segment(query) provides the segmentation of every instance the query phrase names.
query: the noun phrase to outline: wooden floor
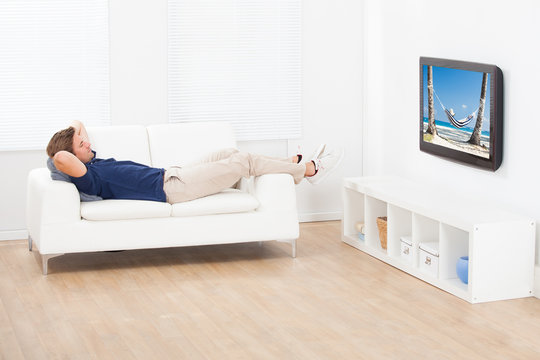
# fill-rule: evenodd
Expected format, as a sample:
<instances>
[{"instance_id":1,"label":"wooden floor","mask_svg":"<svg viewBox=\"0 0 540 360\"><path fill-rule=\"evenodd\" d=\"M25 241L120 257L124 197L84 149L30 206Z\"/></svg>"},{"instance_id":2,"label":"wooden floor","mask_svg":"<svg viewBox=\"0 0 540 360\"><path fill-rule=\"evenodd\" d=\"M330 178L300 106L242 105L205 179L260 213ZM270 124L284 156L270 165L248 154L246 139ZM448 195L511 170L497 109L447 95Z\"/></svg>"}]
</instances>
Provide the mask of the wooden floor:
<instances>
[{"instance_id":1,"label":"wooden floor","mask_svg":"<svg viewBox=\"0 0 540 360\"><path fill-rule=\"evenodd\" d=\"M182 248L65 255L49 261L49 276L41 276L38 254L29 252L25 241L0 242L0 358L11 359L73 358L78 359L430 359L540 359L540 299L532 298L472 305L385 264L341 242L339 222L302 223L297 259L291 258L289 244L269 242L260 247L256 243Z\"/></svg>"}]
</instances>

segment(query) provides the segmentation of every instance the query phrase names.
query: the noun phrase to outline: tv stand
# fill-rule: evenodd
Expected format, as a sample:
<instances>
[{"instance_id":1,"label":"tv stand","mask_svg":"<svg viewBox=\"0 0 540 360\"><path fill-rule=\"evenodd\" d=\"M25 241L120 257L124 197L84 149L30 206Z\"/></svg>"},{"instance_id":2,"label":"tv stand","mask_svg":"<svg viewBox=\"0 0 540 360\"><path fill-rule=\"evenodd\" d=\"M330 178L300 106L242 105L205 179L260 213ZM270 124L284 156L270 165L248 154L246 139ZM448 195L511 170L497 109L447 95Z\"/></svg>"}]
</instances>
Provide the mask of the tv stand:
<instances>
[{"instance_id":1,"label":"tv stand","mask_svg":"<svg viewBox=\"0 0 540 360\"><path fill-rule=\"evenodd\" d=\"M535 221L530 219L482 204L475 204L470 198L455 196L453 191L424 186L403 179L390 177L345 178L343 192L344 209L342 225L342 241L384 262L471 303L475 303L532 296L534 283ZM439 242L438 276L432 275L419 269L419 244L426 242ZM468 284L461 282L456 272L456 262L462 256L469 256ZM387 250L381 248L376 220L379 216L387 216ZM412 240L412 263L407 263L401 256L400 240L401 236L410 236ZM365 224L364 241L359 238L356 226L357 222Z\"/></svg>"}]
</instances>

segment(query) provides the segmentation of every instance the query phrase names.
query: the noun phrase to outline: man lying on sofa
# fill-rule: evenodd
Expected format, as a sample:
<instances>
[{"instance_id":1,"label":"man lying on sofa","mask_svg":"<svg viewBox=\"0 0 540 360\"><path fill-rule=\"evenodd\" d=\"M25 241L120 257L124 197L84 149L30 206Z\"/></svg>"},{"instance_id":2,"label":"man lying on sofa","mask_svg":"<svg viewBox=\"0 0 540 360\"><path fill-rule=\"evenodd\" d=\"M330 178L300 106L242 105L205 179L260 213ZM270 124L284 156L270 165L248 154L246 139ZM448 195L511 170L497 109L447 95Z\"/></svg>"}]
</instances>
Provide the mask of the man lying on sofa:
<instances>
[{"instance_id":1,"label":"man lying on sofa","mask_svg":"<svg viewBox=\"0 0 540 360\"><path fill-rule=\"evenodd\" d=\"M300 183L304 177L312 184L320 183L340 162L343 156L343 150L327 151L325 144L319 147L309 162L301 163L302 154L286 159L279 159L242 152L235 149L227 149L211 154L199 163L180 167L171 167L167 169L155 168L129 161L117 161L113 159L99 159L91 148L85 126L77 120L71 126L54 134L47 147L47 154L53 160L55 168L67 175L81 193L99 196L104 199L122 199L147 200L174 203L188 201L217 193L232 186L242 178L274 173L284 173L292 175L296 184Z\"/></svg>"}]
</instances>

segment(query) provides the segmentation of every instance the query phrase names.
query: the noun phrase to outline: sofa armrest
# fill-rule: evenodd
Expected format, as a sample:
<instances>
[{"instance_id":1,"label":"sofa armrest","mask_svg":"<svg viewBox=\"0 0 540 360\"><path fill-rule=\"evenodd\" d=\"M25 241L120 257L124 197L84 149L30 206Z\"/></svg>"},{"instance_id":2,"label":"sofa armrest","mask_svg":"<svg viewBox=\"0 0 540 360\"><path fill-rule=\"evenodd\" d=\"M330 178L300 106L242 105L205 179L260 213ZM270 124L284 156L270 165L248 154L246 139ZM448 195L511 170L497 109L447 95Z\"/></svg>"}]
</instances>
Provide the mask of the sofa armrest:
<instances>
[{"instance_id":1,"label":"sofa armrest","mask_svg":"<svg viewBox=\"0 0 540 360\"><path fill-rule=\"evenodd\" d=\"M26 215L28 231L29 235L35 240L39 239L42 226L52 224L58 224L67 223L80 220L80 199L79 194L75 186L71 183L60 181L56 181L51 179L49 170L45 168L40 168L31 170L28 177L27 190L27 204Z\"/></svg>"},{"instance_id":2,"label":"sofa armrest","mask_svg":"<svg viewBox=\"0 0 540 360\"><path fill-rule=\"evenodd\" d=\"M272 212L278 212L297 213L295 184L292 176L287 174L268 174L253 178L253 183L252 194L259 200L260 205L257 211Z\"/></svg>"}]
</instances>

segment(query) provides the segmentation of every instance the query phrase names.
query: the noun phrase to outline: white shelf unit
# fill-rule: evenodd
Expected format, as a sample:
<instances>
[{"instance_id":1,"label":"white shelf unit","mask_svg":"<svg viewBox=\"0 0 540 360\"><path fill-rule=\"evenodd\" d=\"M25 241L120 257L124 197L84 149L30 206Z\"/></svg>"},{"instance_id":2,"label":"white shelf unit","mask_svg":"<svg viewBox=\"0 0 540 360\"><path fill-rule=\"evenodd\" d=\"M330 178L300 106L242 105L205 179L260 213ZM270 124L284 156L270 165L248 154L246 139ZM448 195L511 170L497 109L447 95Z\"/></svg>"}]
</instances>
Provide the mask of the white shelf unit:
<instances>
[{"instance_id":1,"label":"white shelf unit","mask_svg":"<svg viewBox=\"0 0 540 360\"><path fill-rule=\"evenodd\" d=\"M344 208L342 226L342 241L384 262L471 303L476 303L532 296L534 282L535 224L534 220L488 206L474 203L470 198L462 198L447 191L434 192L403 179L386 177L345 178L343 192ZM439 264L437 277L422 271L419 267L419 244L425 242L439 242ZM468 284L461 282L456 273L456 263L461 256L469 256ZM401 257L400 240L401 236L412 236L412 263L405 262ZM387 251L381 247L376 219L380 216L387 216ZM356 223L365 223L365 238L361 240L356 229Z\"/></svg>"}]
</instances>

